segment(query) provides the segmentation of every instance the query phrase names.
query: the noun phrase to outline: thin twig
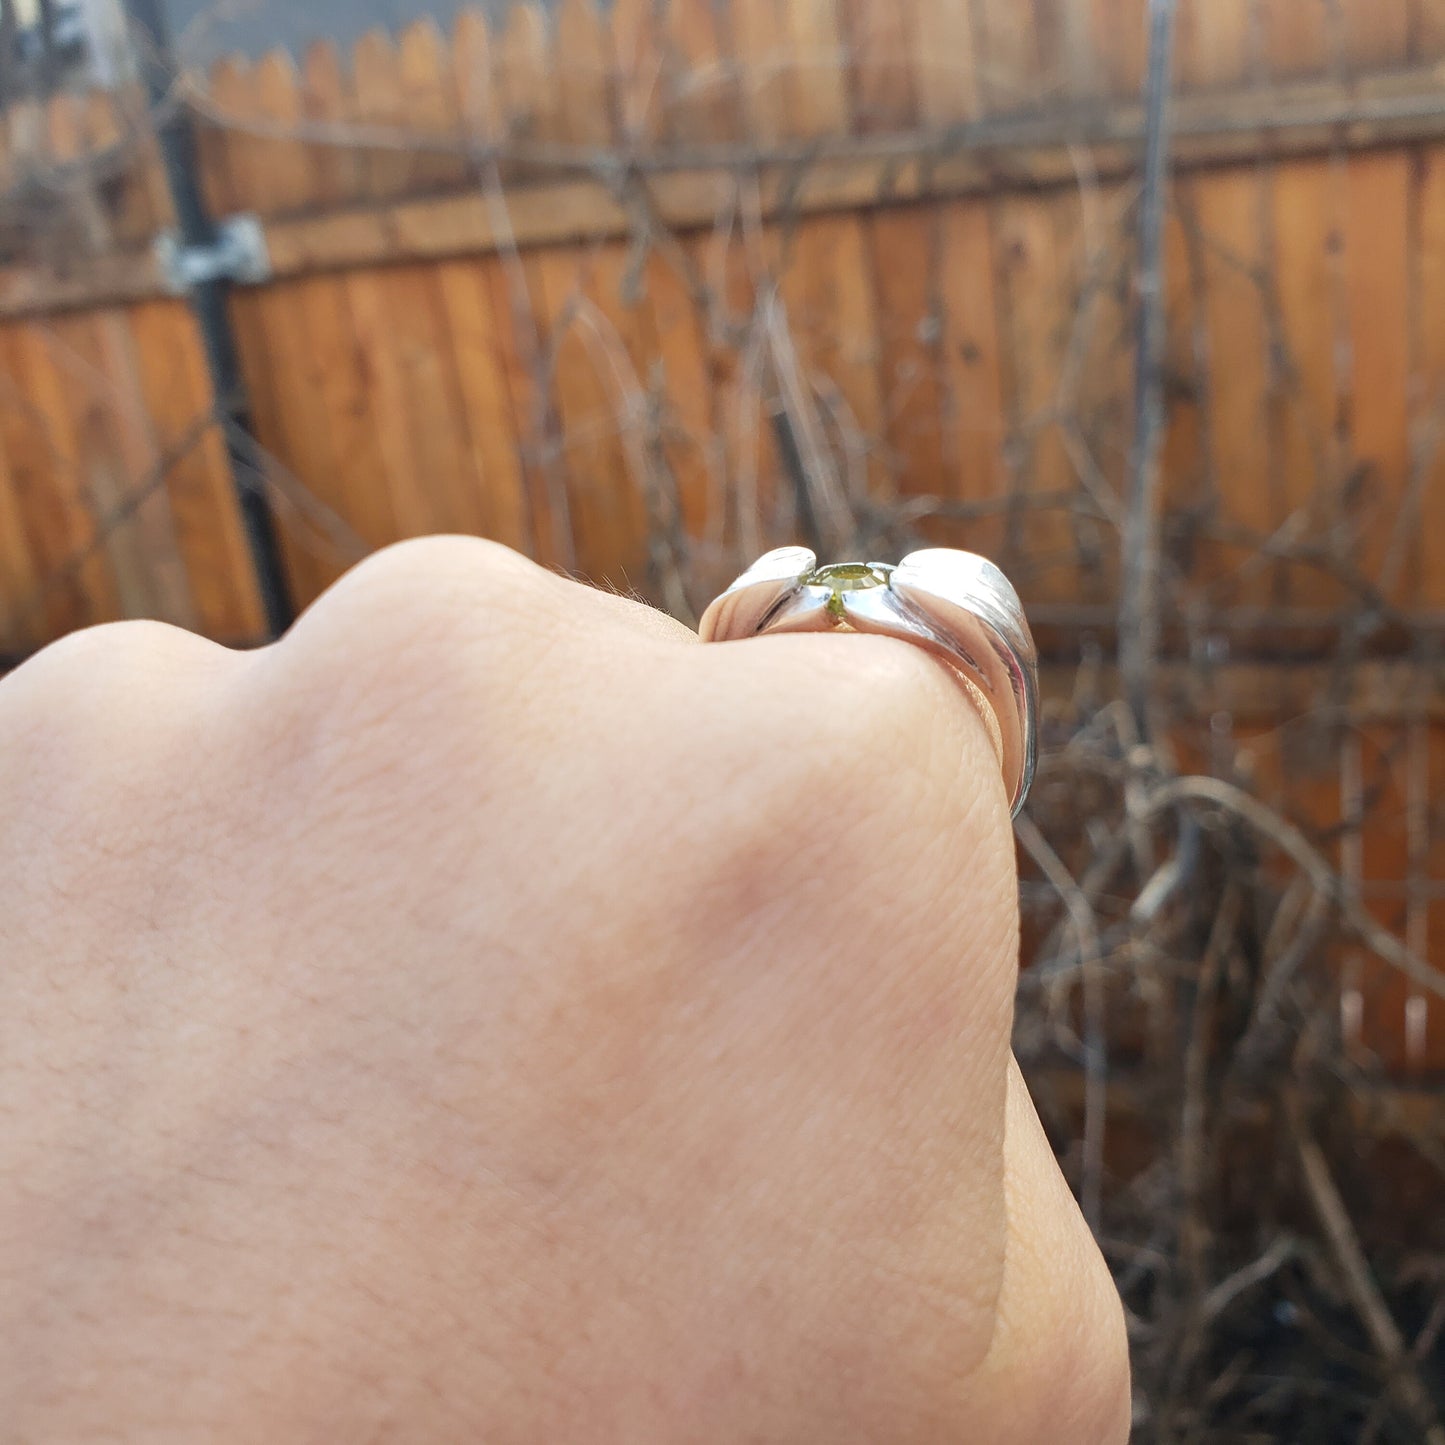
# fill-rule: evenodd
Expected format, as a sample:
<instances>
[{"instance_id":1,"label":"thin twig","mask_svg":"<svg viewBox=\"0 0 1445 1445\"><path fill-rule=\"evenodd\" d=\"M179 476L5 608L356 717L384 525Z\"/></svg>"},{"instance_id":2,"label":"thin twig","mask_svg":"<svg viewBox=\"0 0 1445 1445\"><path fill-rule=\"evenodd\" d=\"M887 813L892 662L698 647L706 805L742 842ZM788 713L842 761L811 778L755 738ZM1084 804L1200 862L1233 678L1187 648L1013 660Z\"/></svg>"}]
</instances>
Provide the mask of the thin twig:
<instances>
[{"instance_id":1,"label":"thin twig","mask_svg":"<svg viewBox=\"0 0 1445 1445\"><path fill-rule=\"evenodd\" d=\"M1317 890L1336 906L1343 922L1366 946L1429 993L1445 999L1445 974L1433 968L1369 915L1352 896L1328 861L1297 829L1264 804L1234 784L1218 778L1193 776L1165 782L1151 792L1143 804L1144 816L1151 816L1184 800L1211 802L1227 810L1276 844L1302 868Z\"/></svg>"},{"instance_id":2,"label":"thin twig","mask_svg":"<svg viewBox=\"0 0 1445 1445\"><path fill-rule=\"evenodd\" d=\"M1136 284L1139 300L1134 399L1135 430L1123 535L1119 625L1120 667L1126 693L1142 736L1149 736L1150 681L1159 646L1162 623L1158 596L1160 451L1165 425L1163 398L1163 354L1165 339L1163 256L1164 193L1169 146L1171 66L1175 0L1150 0L1148 69L1146 78L1144 179L1139 209L1139 266Z\"/></svg>"},{"instance_id":3,"label":"thin twig","mask_svg":"<svg viewBox=\"0 0 1445 1445\"><path fill-rule=\"evenodd\" d=\"M1424 1445L1445 1445L1445 1427L1376 1281L1322 1150L1312 1137L1297 1101L1291 1101L1286 1118L1296 1149L1305 1186L1338 1265L1344 1289L1384 1363L1387 1386L1394 1389L1422 1432Z\"/></svg>"}]
</instances>

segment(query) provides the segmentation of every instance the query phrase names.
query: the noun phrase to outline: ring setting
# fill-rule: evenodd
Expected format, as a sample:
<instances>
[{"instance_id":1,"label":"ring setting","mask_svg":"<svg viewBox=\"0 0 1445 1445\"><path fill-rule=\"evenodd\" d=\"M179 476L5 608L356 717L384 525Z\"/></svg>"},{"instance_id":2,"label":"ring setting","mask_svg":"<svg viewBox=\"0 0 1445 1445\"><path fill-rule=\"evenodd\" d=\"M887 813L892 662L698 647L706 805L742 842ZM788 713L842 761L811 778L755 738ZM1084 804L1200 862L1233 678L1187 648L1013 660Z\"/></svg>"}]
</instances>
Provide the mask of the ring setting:
<instances>
[{"instance_id":1,"label":"ring setting","mask_svg":"<svg viewBox=\"0 0 1445 1445\"><path fill-rule=\"evenodd\" d=\"M850 631L888 635L922 647L943 662L980 713L998 756L1013 817L1021 810L1034 775L1037 752L1037 655L1021 602L1005 575L983 556L937 547L911 553L895 566L874 562L819 565L813 551L791 546L766 553L707 607L699 631L705 642L728 641L775 632Z\"/></svg>"}]
</instances>

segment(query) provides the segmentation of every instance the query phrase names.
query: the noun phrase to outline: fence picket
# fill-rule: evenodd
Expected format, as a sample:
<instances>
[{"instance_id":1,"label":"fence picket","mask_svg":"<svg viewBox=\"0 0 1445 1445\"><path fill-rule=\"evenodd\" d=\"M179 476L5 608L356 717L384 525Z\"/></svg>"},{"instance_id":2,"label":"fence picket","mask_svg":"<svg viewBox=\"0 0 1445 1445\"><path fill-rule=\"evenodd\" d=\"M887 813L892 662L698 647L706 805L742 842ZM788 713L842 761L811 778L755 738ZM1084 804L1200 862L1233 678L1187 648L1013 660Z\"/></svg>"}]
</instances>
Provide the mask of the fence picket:
<instances>
[{"instance_id":1,"label":"fence picket","mask_svg":"<svg viewBox=\"0 0 1445 1445\"><path fill-rule=\"evenodd\" d=\"M468 166L459 149L463 132L455 76L445 39L434 21L424 18L404 29L396 45L406 127L422 147L429 142L441 148L416 153L408 180L408 190L427 192L453 189L467 181Z\"/></svg>"},{"instance_id":2,"label":"fence picket","mask_svg":"<svg viewBox=\"0 0 1445 1445\"><path fill-rule=\"evenodd\" d=\"M69 387L55 365L56 335L52 327L21 326L0 331L0 425L0 434L11 465L11 479L19 497L35 562L51 585L47 600L47 621L60 631L112 620L122 615L112 564L97 532L94 510L83 478L80 450L69 408Z\"/></svg>"},{"instance_id":3,"label":"fence picket","mask_svg":"<svg viewBox=\"0 0 1445 1445\"><path fill-rule=\"evenodd\" d=\"M1365 576L1383 580L1385 595L1393 602L1408 605L1418 552L1418 513L1406 502L1411 466L1408 422L1410 317L1408 239L1410 158L1403 154L1351 157L1345 176L1345 227L1346 321L1351 360L1348 405L1353 476L1359 482L1362 532L1358 564Z\"/></svg>"},{"instance_id":4,"label":"fence picket","mask_svg":"<svg viewBox=\"0 0 1445 1445\"><path fill-rule=\"evenodd\" d=\"M442 264L438 277L447 317L451 354L455 363L469 439L487 513L483 533L526 553L534 550L527 485L507 375L507 359L497 339L502 323L494 312L492 295L486 272L491 260L465 260Z\"/></svg>"},{"instance_id":5,"label":"fence picket","mask_svg":"<svg viewBox=\"0 0 1445 1445\"><path fill-rule=\"evenodd\" d=\"M1420 607L1445 611L1445 441L1440 420L1445 416L1445 147L1434 146L1421 153L1418 198L1419 294L1413 309L1417 335L1414 361L1419 370L1416 397L1418 409L1415 425L1416 456L1423 470L1419 535Z\"/></svg>"},{"instance_id":6,"label":"fence picket","mask_svg":"<svg viewBox=\"0 0 1445 1445\"><path fill-rule=\"evenodd\" d=\"M743 117L737 70L730 51L730 29L727 13L707 0L667 0L662 23L669 78L669 135L678 143L718 143L736 140L743 135Z\"/></svg>"},{"instance_id":7,"label":"fence picket","mask_svg":"<svg viewBox=\"0 0 1445 1445\"><path fill-rule=\"evenodd\" d=\"M557 15L557 83L559 94L559 135L569 143L589 148L606 145L613 140L617 101L614 90L615 69L610 49L611 33L593 0L563 0Z\"/></svg>"},{"instance_id":8,"label":"fence picket","mask_svg":"<svg viewBox=\"0 0 1445 1445\"><path fill-rule=\"evenodd\" d=\"M1272 272L1277 277L1280 335L1276 344L1275 421L1286 515L1278 520L1317 545L1326 545L1331 519L1328 499L1338 495L1347 471L1339 424L1341 396L1336 362L1343 301L1334 242L1338 213L1338 177L1330 161L1326 160L1277 167L1271 190L1273 245ZM1348 604L1349 592L1332 573L1325 557L1318 566L1290 566L1283 596L1293 603L1329 608Z\"/></svg>"},{"instance_id":9,"label":"fence picket","mask_svg":"<svg viewBox=\"0 0 1445 1445\"><path fill-rule=\"evenodd\" d=\"M504 136L516 142L543 143L560 139L560 130L556 90L553 83L554 54L546 15L536 4L524 3L512 7L494 55L494 75Z\"/></svg>"},{"instance_id":10,"label":"fence picket","mask_svg":"<svg viewBox=\"0 0 1445 1445\"><path fill-rule=\"evenodd\" d=\"M944 211L942 244L947 260L940 277L943 306L942 362L947 378L947 411L944 419L945 495L962 503L983 507L1007 495L1008 479L1004 458L1005 424L1001 347L995 278L995 249L990 208L986 202L952 202ZM973 519L935 530L939 539L1002 560L1007 521L1003 510L998 507Z\"/></svg>"},{"instance_id":11,"label":"fence picket","mask_svg":"<svg viewBox=\"0 0 1445 1445\"><path fill-rule=\"evenodd\" d=\"M915 41L910 26L912 8L904 4L877 5L867 0L841 0L844 7L843 27L852 82L853 125L859 134L882 133L907 130L914 122L917 112L914 90L913 62Z\"/></svg>"}]
</instances>

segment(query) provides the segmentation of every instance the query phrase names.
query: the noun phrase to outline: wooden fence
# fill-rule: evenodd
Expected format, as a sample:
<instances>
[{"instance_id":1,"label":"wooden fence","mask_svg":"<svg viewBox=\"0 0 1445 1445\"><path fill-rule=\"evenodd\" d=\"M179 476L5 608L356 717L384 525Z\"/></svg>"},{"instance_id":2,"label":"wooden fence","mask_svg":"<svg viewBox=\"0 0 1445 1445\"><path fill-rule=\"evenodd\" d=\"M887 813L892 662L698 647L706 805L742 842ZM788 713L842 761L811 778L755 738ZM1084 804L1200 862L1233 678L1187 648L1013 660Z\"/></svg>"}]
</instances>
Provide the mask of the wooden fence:
<instances>
[{"instance_id":1,"label":"wooden fence","mask_svg":"<svg viewBox=\"0 0 1445 1445\"><path fill-rule=\"evenodd\" d=\"M495 29L479 14L362 40L348 58L330 46L177 76L175 99L199 117L206 196L216 214L262 217L274 278L232 297L257 444L244 483L266 487L280 516L288 580L303 605L360 555L395 538L439 530L473 531L690 613L757 550L806 533L829 550L895 554L919 538L960 543L995 555L1018 581L1049 653L1068 660L1093 638L1108 655L1118 599L1119 515L1132 430L1133 240L1145 51L1142 0L615 0L565 0L552 12L520 5ZM1303 822L1388 926L1445 958L1444 734L1436 653L1445 603L1445 2L1432 0L1181 0L1174 73L1175 167L1167 234L1168 430L1164 457L1167 638L1202 748L1223 748ZM120 616L158 616L240 644L262 632L218 407L187 303L169 292L151 241L172 219L148 111L124 90L11 106L0 156L0 650L19 655L67 629ZM1445 1030L1395 974L1364 968L1353 1027L1414 1068L1445 1068ZM1324 688L1336 709L1325 751L1280 722ZM1322 659L1344 648L1360 666L1335 688Z\"/></svg>"}]
</instances>

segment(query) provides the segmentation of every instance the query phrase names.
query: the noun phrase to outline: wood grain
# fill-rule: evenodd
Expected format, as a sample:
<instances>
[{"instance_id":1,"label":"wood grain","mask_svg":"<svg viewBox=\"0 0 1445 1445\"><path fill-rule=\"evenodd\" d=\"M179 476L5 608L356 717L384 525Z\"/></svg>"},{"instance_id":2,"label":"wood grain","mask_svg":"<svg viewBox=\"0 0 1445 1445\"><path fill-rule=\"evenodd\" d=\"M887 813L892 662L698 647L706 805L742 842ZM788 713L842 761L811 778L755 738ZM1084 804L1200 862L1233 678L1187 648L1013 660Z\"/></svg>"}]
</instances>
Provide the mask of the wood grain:
<instances>
[{"instance_id":1,"label":"wood grain","mask_svg":"<svg viewBox=\"0 0 1445 1445\"><path fill-rule=\"evenodd\" d=\"M1332 557L1344 563L1349 557L1333 535L1338 514L1332 500L1339 497L1349 469L1337 358L1342 354L1344 302L1339 240L1342 204L1337 168L1327 161L1292 163L1275 168L1270 195L1273 242L1272 268L1277 281L1280 331L1270 425L1277 438L1285 525L1303 542L1324 552L1317 565L1292 566L1285 577L1283 596L1293 603L1334 608L1348 602L1349 592L1327 565Z\"/></svg>"},{"instance_id":2,"label":"wood grain","mask_svg":"<svg viewBox=\"0 0 1445 1445\"><path fill-rule=\"evenodd\" d=\"M596 283L589 266L578 267L575 257L565 252L545 252L536 257L534 294L549 343L551 396L560 423L576 571L599 584L632 587L646 576L646 558L637 524L642 481L631 470L618 430L627 420L620 412L601 338L588 309Z\"/></svg>"},{"instance_id":3,"label":"wood grain","mask_svg":"<svg viewBox=\"0 0 1445 1445\"><path fill-rule=\"evenodd\" d=\"M0 335L0 426L34 561L50 587L45 615L55 633L121 617L122 608L112 564L98 534L94 505L87 487L66 378L57 365L56 352L64 343L52 328L24 327Z\"/></svg>"},{"instance_id":4,"label":"wood grain","mask_svg":"<svg viewBox=\"0 0 1445 1445\"><path fill-rule=\"evenodd\" d=\"M1200 520L1211 537L1201 557L1200 581L1208 583L1213 599L1277 604L1278 566L1260 555L1259 548L1283 519L1283 500L1271 467L1269 419L1269 340L1259 284L1264 245L1261 179L1255 174L1241 172L1198 178L1193 189L1198 215L1204 219L1205 319L1208 349L1209 420L1215 470L1212 496ZM1224 540L1238 529L1243 529L1240 540Z\"/></svg>"},{"instance_id":5,"label":"wood grain","mask_svg":"<svg viewBox=\"0 0 1445 1445\"><path fill-rule=\"evenodd\" d=\"M1408 602L1418 567L1418 509L1405 490L1411 471L1408 412L1410 386L1408 216L1409 157L1383 154L1349 159L1345 179L1345 225L1346 323L1351 363L1347 399L1352 478L1359 490L1359 523L1362 533L1358 562L1365 576L1377 579L1388 562L1387 595L1397 603Z\"/></svg>"},{"instance_id":6,"label":"wood grain","mask_svg":"<svg viewBox=\"0 0 1445 1445\"><path fill-rule=\"evenodd\" d=\"M128 318L134 336L139 384L156 437L178 547L184 560L199 627L209 636L237 644L253 643L263 635L262 615L223 437L218 427L205 425L215 409L208 372L196 325L183 302L169 300L144 303L129 309ZM258 402L265 393L253 393Z\"/></svg>"},{"instance_id":7,"label":"wood grain","mask_svg":"<svg viewBox=\"0 0 1445 1445\"><path fill-rule=\"evenodd\" d=\"M885 437L900 496L936 493L943 468L941 425L945 376L941 361L942 319L937 284L939 235L930 210L910 208L878 213L870 219L871 268L877 291L876 324Z\"/></svg>"},{"instance_id":8,"label":"wood grain","mask_svg":"<svg viewBox=\"0 0 1445 1445\"><path fill-rule=\"evenodd\" d=\"M364 133L370 130L376 142L361 149L364 192L370 199L384 201L404 195L414 186L417 161L402 142L408 126L407 96L397 51L390 37L377 29L366 33L356 44L353 58L351 114Z\"/></svg>"},{"instance_id":9,"label":"wood grain","mask_svg":"<svg viewBox=\"0 0 1445 1445\"><path fill-rule=\"evenodd\" d=\"M433 150L417 149L408 178L408 190L430 193L454 189L467 183L469 170L465 156L456 152L463 132L456 80L446 40L433 20L425 19L410 24L397 39L397 62L407 134L415 137L419 148L432 141L438 148Z\"/></svg>"},{"instance_id":10,"label":"wood grain","mask_svg":"<svg viewBox=\"0 0 1445 1445\"><path fill-rule=\"evenodd\" d=\"M1445 147L1435 146L1422 152L1417 184L1419 294L1411 314L1416 331L1414 348L1417 368L1415 437L1423 470L1419 535L1419 605L1434 610L1445 609L1445 433L1445 296Z\"/></svg>"},{"instance_id":11,"label":"wood grain","mask_svg":"<svg viewBox=\"0 0 1445 1445\"><path fill-rule=\"evenodd\" d=\"M917 116L914 68L917 52L912 26L912 8L905 4L877 5L865 0L839 0L843 7L843 25L851 83L851 105L854 129L861 134L901 132L911 128Z\"/></svg>"},{"instance_id":12,"label":"wood grain","mask_svg":"<svg viewBox=\"0 0 1445 1445\"><path fill-rule=\"evenodd\" d=\"M557 90L553 81L554 55L546 16L536 4L524 3L510 8L505 28L499 35L493 55L493 75L496 88L501 134L512 139L536 143L559 139L561 127Z\"/></svg>"},{"instance_id":13,"label":"wood grain","mask_svg":"<svg viewBox=\"0 0 1445 1445\"><path fill-rule=\"evenodd\" d=\"M744 135L744 114L731 48L732 25L725 9L706 0L666 0L663 28L671 97L669 135L679 143L736 141Z\"/></svg>"},{"instance_id":14,"label":"wood grain","mask_svg":"<svg viewBox=\"0 0 1445 1445\"><path fill-rule=\"evenodd\" d=\"M942 360L947 379L947 408L944 420L945 494L964 502L988 506L1001 502L1009 491L1009 476L1004 457L1006 422L991 213L988 204L974 201L950 203L943 212L943 247L949 261L941 273L943 315ZM940 540L1001 559L1005 537L1005 510L997 505L974 520L941 530Z\"/></svg>"},{"instance_id":15,"label":"wood grain","mask_svg":"<svg viewBox=\"0 0 1445 1445\"><path fill-rule=\"evenodd\" d=\"M518 440L518 428L507 373L509 356L498 340L506 319L496 317L486 260L463 260L442 264L437 275L444 300L451 356L455 365L475 475L479 478L484 509L482 533L526 553L535 551L526 477Z\"/></svg>"},{"instance_id":16,"label":"wood grain","mask_svg":"<svg viewBox=\"0 0 1445 1445\"><path fill-rule=\"evenodd\" d=\"M1075 478L1059 425L1057 405L1076 301L1076 222L1071 226L1063 205L1078 206L1074 198L1015 197L997 203L994 230L1000 286L1001 325L1005 335L1005 374L1010 422L1009 448L1015 458L1005 554L1025 600L1077 600L1076 546L1070 511L1059 503L1060 495L1074 492Z\"/></svg>"},{"instance_id":17,"label":"wood grain","mask_svg":"<svg viewBox=\"0 0 1445 1445\"><path fill-rule=\"evenodd\" d=\"M614 139L615 123L619 115L611 30L592 0L563 0L557 14L557 71L559 134L567 143L588 147L605 146Z\"/></svg>"}]
</instances>

